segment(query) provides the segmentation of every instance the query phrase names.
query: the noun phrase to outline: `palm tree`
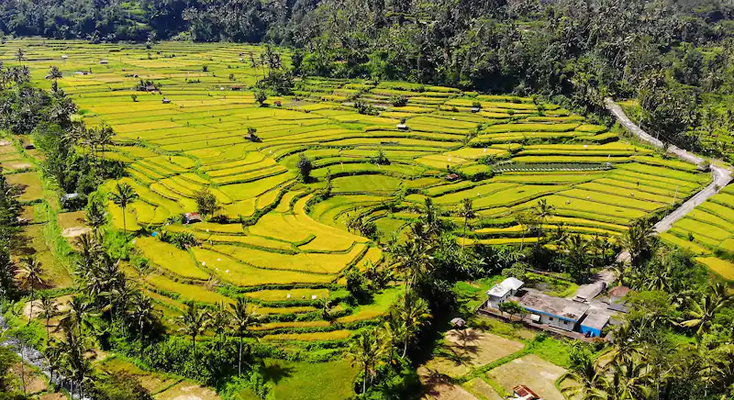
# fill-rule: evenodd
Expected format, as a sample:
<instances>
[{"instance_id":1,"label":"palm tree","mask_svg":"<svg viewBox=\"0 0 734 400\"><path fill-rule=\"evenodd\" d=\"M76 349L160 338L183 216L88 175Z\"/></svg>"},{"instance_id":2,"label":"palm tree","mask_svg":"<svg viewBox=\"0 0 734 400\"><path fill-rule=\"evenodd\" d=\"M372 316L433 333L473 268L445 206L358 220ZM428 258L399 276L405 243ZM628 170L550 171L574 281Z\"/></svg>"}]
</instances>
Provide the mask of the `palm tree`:
<instances>
[{"instance_id":1,"label":"palm tree","mask_svg":"<svg viewBox=\"0 0 734 400\"><path fill-rule=\"evenodd\" d=\"M49 71L48 78L55 80L59 79L63 77L63 75L57 66L51 66Z\"/></svg>"},{"instance_id":2,"label":"palm tree","mask_svg":"<svg viewBox=\"0 0 734 400\"><path fill-rule=\"evenodd\" d=\"M599 392L604 397L592 397L595 399L622 400L640 400L649 399L652 391L651 384L655 378L651 375L649 366L642 362L631 359L623 363L613 362L608 366L608 371L604 372L604 377L601 381Z\"/></svg>"},{"instance_id":3,"label":"palm tree","mask_svg":"<svg viewBox=\"0 0 734 400\"><path fill-rule=\"evenodd\" d=\"M406 294L413 287L419 275L428 270L432 267L432 258L429 253L431 248L425 241L417 237L406 242L405 244L398 247L394 268L404 275L405 283Z\"/></svg>"},{"instance_id":4,"label":"palm tree","mask_svg":"<svg viewBox=\"0 0 734 400\"><path fill-rule=\"evenodd\" d=\"M321 311L322 317L323 319L329 321L331 318L331 314L332 303L329 297L328 296L324 296L320 298L318 303L318 307Z\"/></svg>"},{"instance_id":5,"label":"palm tree","mask_svg":"<svg viewBox=\"0 0 734 400\"><path fill-rule=\"evenodd\" d=\"M16 53L15 58L22 66L22 61L26 60L25 54L22 48L18 48L17 52Z\"/></svg>"},{"instance_id":6,"label":"palm tree","mask_svg":"<svg viewBox=\"0 0 734 400\"><path fill-rule=\"evenodd\" d=\"M232 306L231 304L232 309L233 325L235 329L236 333L239 338L238 361L238 375L242 374L241 368L242 362L243 339L247 334L248 327L255 322L256 313L254 312L254 308L249 307L249 306L246 296L240 296Z\"/></svg>"},{"instance_id":7,"label":"palm tree","mask_svg":"<svg viewBox=\"0 0 734 400\"><path fill-rule=\"evenodd\" d=\"M73 331L75 327L77 330L76 334L80 337L82 336L82 326L91 326L91 318L97 315L93 313L92 304L87 299L80 295L76 295L68 304L69 307L65 316L59 321L59 327L63 327L68 332Z\"/></svg>"},{"instance_id":8,"label":"palm tree","mask_svg":"<svg viewBox=\"0 0 734 400\"><path fill-rule=\"evenodd\" d=\"M223 301L217 304L217 309L212 313L211 317L211 325L214 329L218 340L218 348L221 348L222 339L224 338L224 334L231 323L232 319L232 315L226 307Z\"/></svg>"},{"instance_id":9,"label":"palm tree","mask_svg":"<svg viewBox=\"0 0 734 400\"><path fill-rule=\"evenodd\" d=\"M589 264L589 242L580 235L575 233L574 235L568 236L562 245L562 251L565 256L563 261L568 272L577 280L584 279L588 274L590 265Z\"/></svg>"},{"instance_id":10,"label":"palm tree","mask_svg":"<svg viewBox=\"0 0 734 400\"><path fill-rule=\"evenodd\" d=\"M352 359L352 365L357 365L363 370L362 394L366 393L368 386L368 382L370 374L380 358L382 354L382 347L379 340L379 336L373 327L355 336L351 342L348 352L349 357Z\"/></svg>"},{"instance_id":11,"label":"palm tree","mask_svg":"<svg viewBox=\"0 0 734 400\"><path fill-rule=\"evenodd\" d=\"M625 232L620 241L622 246L630 255L631 263L636 266L649 257L652 253L658 243L654 235L655 232L653 226L649 221L643 220L638 220Z\"/></svg>"},{"instance_id":12,"label":"palm tree","mask_svg":"<svg viewBox=\"0 0 734 400\"><path fill-rule=\"evenodd\" d=\"M105 157L105 150L106 146L112 144L112 139L115 134L112 128L107 125L103 125L98 131L98 143L102 149L102 160L104 163Z\"/></svg>"},{"instance_id":13,"label":"palm tree","mask_svg":"<svg viewBox=\"0 0 734 400\"><path fill-rule=\"evenodd\" d=\"M564 396L569 399L586 400L601 400L603 397L600 389L604 375L604 371L599 371L597 365L589 358L583 358L581 362L562 375L558 382L562 388L561 391ZM565 381L572 383L567 386L562 386Z\"/></svg>"},{"instance_id":14,"label":"palm tree","mask_svg":"<svg viewBox=\"0 0 734 400\"><path fill-rule=\"evenodd\" d=\"M87 206L85 214L85 220L86 224L93 228L95 236L98 240L99 236L99 229L107 223L107 214L104 207L101 202L97 201L91 201L89 205Z\"/></svg>"},{"instance_id":15,"label":"palm tree","mask_svg":"<svg viewBox=\"0 0 734 400\"><path fill-rule=\"evenodd\" d=\"M126 210L128 206L137 199L138 195L130 185L124 182L121 184L119 183L117 184L114 192L110 193L110 197L112 201L122 209L123 213L123 227L126 234Z\"/></svg>"},{"instance_id":16,"label":"palm tree","mask_svg":"<svg viewBox=\"0 0 734 400\"><path fill-rule=\"evenodd\" d=\"M188 302L186 311L179 317L183 326L179 330L192 337L192 344L193 360L196 364L196 337L204 333L206 329L209 325L211 320L211 317L208 311L200 308L195 302Z\"/></svg>"},{"instance_id":17,"label":"palm tree","mask_svg":"<svg viewBox=\"0 0 734 400\"><path fill-rule=\"evenodd\" d=\"M45 322L47 333L47 340L46 342L48 346L50 338L50 329L49 327L50 323L50 319L55 316L58 312L58 307L56 303L55 299L46 294L42 294L40 297L41 301L41 309L46 321Z\"/></svg>"},{"instance_id":18,"label":"palm tree","mask_svg":"<svg viewBox=\"0 0 734 400\"><path fill-rule=\"evenodd\" d=\"M398 302L399 306L398 310L399 319L404 324L406 333L403 340L403 348L402 357L406 357L409 342L417 335L423 325L426 324L431 317L427 302L412 291L405 294L404 302Z\"/></svg>"},{"instance_id":19,"label":"palm tree","mask_svg":"<svg viewBox=\"0 0 734 400\"><path fill-rule=\"evenodd\" d=\"M687 314L689 318L679 324L685 327L692 328L698 327L696 333L700 335L707 332L711 325L712 320L719 310L728 306L731 302L731 295L728 294L727 289L721 282L708 287L708 288L698 301L693 301L690 309Z\"/></svg>"},{"instance_id":20,"label":"palm tree","mask_svg":"<svg viewBox=\"0 0 734 400\"><path fill-rule=\"evenodd\" d=\"M612 362L620 363L624 363L636 358L640 355L640 349L635 339L636 332L630 323L624 323L613 328L612 334L614 338L613 346L606 356L610 358Z\"/></svg>"},{"instance_id":21,"label":"palm tree","mask_svg":"<svg viewBox=\"0 0 734 400\"><path fill-rule=\"evenodd\" d=\"M46 283L42 277L43 272L42 265L35 257L25 257L22 262L17 276L20 281L22 286L27 287L30 293L30 305L28 325L33 317L33 308L35 297L35 292L36 288Z\"/></svg>"},{"instance_id":22,"label":"palm tree","mask_svg":"<svg viewBox=\"0 0 734 400\"><path fill-rule=\"evenodd\" d=\"M547 199L540 199L536 205L533 209L533 213L536 219L540 225L538 232L538 241L540 241L540 237L542 233L544 224L554 213L555 207L547 204Z\"/></svg>"},{"instance_id":23,"label":"palm tree","mask_svg":"<svg viewBox=\"0 0 734 400\"><path fill-rule=\"evenodd\" d=\"M392 318L383 324L383 341L384 347L383 351L389 355L389 359L392 364L393 361L393 355L399 344L403 342L406 335L408 335L407 328L403 321L395 318Z\"/></svg>"},{"instance_id":24,"label":"palm tree","mask_svg":"<svg viewBox=\"0 0 734 400\"><path fill-rule=\"evenodd\" d=\"M465 241L467 224L469 219L472 219L476 217L476 215L473 209L473 202L471 198L464 198L461 203L459 210L459 214L464 220L463 226L462 241L462 252L464 247Z\"/></svg>"},{"instance_id":25,"label":"palm tree","mask_svg":"<svg viewBox=\"0 0 734 400\"><path fill-rule=\"evenodd\" d=\"M531 226L533 226L536 222L535 217L532 213L526 212L514 212L514 218L518 224L521 228L522 232L520 251L522 251L524 247L524 241L525 237Z\"/></svg>"},{"instance_id":26,"label":"palm tree","mask_svg":"<svg viewBox=\"0 0 734 400\"><path fill-rule=\"evenodd\" d=\"M155 321L156 315L152 299L140 292L135 292L132 297L130 302L130 306L128 309L128 314L137 324L139 332L139 340L142 342L145 326L151 326Z\"/></svg>"}]
</instances>

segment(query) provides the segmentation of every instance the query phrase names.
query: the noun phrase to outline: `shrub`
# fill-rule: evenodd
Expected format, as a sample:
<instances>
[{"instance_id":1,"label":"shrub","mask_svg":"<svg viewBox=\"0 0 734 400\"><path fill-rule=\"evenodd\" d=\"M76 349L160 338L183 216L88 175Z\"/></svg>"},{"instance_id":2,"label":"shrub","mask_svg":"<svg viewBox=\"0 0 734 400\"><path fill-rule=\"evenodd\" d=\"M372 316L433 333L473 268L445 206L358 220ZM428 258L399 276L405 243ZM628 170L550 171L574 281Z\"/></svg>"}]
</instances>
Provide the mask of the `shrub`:
<instances>
[{"instance_id":1,"label":"shrub","mask_svg":"<svg viewBox=\"0 0 734 400\"><path fill-rule=\"evenodd\" d=\"M313 168L313 165L310 159L308 159L304 153L299 153L299 160L297 164L299 171L299 177L302 182L307 182L311 179L310 175Z\"/></svg>"},{"instance_id":2,"label":"shrub","mask_svg":"<svg viewBox=\"0 0 734 400\"><path fill-rule=\"evenodd\" d=\"M402 107L408 104L408 99L406 96L400 95L394 95L390 98L390 102L393 106L398 107Z\"/></svg>"},{"instance_id":3,"label":"shrub","mask_svg":"<svg viewBox=\"0 0 734 400\"><path fill-rule=\"evenodd\" d=\"M220 207L215 196L211 192L208 188L204 187L202 189L194 193L194 198L196 202L198 212L204 216L212 216L218 211Z\"/></svg>"},{"instance_id":4,"label":"shrub","mask_svg":"<svg viewBox=\"0 0 734 400\"><path fill-rule=\"evenodd\" d=\"M264 90L257 90L255 93L255 99L258 104L262 107L267 99L267 95Z\"/></svg>"},{"instance_id":5,"label":"shrub","mask_svg":"<svg viewBox=\"0 0 734 400\"><path fill-rule=\"evenodd\" d=\"M371 105L363 101L359 100L357 100L354 104L355 108L356 108L358 113L364 115L378 115L379 113L377 109Z\"/></svg>"}]
</instances>

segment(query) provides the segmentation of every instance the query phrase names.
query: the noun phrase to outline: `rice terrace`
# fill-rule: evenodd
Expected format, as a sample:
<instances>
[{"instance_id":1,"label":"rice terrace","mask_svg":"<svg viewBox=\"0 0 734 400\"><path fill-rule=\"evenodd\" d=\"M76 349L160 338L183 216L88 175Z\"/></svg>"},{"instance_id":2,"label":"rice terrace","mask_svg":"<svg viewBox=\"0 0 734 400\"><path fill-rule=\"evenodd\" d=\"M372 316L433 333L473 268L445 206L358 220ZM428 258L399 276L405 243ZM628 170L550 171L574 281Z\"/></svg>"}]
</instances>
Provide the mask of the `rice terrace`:
<instances>
[{"instance_id":1,"label":"rice terrace","mask_svg":"<svg viewBox=\"0 0 734 400\"><path fill-rule=\"evenodd\" d=\"M570 236L598 244L609 265L594 265L594 272L608 267L639 219L658 221L712 182L710 170L678 159L628 135L619 125L606 125L534 96L492 95L442 86L394 81L300 76L287 96L254 88L259 81L292 64L291 50L261 45L164 41L151 45L28 38L9 40L0 47L0 59L6 66L27 66L33 87L62 92L78 107L71 122L112 134L102 143L76 138L75 152L125 167L118 179L109 179L79 207L68 206L79 193L58 198L37 136L1 135L0 164L8 182L22 186L25 249L13 256L34 255L43 265L43 290L53 295L62 310L72 307L78 272L72 265L72 251L85 251L79 238L96 236L83 209L95 197L104 199L106 236L130 239L109 248L122 259L118 268L150 299L166 333L194 343L219 340L225 333L212 325L192 332L186 322L186 313L235 307L244 298L254 321L247 329L247 343L258 343L266 376L281 376L269 384L276 399L344 399L361 390L368 368L345 357L354 339L367 329L381 327L412 283L387 270L389 265L408 270L396 249L423 233L413 226L430 209L450 233L457 258L476 246L500 249L567 249L553 239ZM527 364L552 377L540 384L548 398L564 398L556 381L570 367L568 342L557 338L537 339L534 331L519 326L510 320L477 323L488 332L475 341L482 346L504 346L505 352L490 359L475 359L450 367L462 347L455 337L444 353L434 352L419 375L425 386L431 365L443 365L451 381L425 398L487 399L509 394ZM658 236L662 242L690 250L696 259L724 281L734 281L734 188L727 186ZM126 371L159 399L220 398L226 390L205 388L206 376L145 371L129 354L96 353L93 364L99 371ZM540 292L570 299L581 282L574 274L544 273L522 270ZM485 292L502 280L495 277L457 282L473 313L486 299ZM62 313L44 322L37 296L16 316L22 320L38 318L43 329L63 326ZM382 285L363 301L353 301L354 274L366 274L370 286L381 277ZM260 398L250 383L250 390L229 398ZM115 349L114 331L98 340ZM434 321L435 329L446 330L449 321ZM134 194L121 202L121 186ZM60 338L59 329L48 336Z\"/></svg>"}]
</instances>

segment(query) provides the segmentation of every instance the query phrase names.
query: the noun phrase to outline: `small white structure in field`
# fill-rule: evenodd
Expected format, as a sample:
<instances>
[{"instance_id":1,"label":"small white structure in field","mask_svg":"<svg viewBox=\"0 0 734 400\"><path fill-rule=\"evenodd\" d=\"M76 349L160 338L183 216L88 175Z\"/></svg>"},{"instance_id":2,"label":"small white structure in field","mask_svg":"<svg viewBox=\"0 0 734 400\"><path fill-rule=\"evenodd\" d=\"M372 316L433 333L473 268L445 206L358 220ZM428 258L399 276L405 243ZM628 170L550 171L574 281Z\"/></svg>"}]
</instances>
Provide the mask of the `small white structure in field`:
<instances>
[{"instance_id":1,"label":"small white structure in field","mask_svg":"<svg viewBox=\"0 0 734 400\"><path fill-rule=\"evenodd\" d=\"M405 124L401 123L396 125L396 128L400 130L407 130L408 128L409 127Z\"/></svg>"},{"instance_id":2,"label":"small white structure in field","mask_svg":"<svg viewBox=\"0 0 734 400\"><path fill-rule=\"evenodd\" d=\"M492 308L498 309L500 304L508 300L508 298L515 295L515 294L525 283L516 278L511 277L506 279L502 282L493 286L487 293L488 296L487 305Z\"/></svg>"}]
</instances>

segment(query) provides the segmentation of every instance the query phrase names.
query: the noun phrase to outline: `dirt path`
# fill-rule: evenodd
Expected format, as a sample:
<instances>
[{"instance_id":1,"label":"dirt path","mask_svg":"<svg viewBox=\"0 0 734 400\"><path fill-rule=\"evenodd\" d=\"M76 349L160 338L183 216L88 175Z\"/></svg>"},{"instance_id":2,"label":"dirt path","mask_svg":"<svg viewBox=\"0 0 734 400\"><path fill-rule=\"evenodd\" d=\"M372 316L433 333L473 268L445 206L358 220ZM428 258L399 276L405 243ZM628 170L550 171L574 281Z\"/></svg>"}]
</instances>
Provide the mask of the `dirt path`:
<instances>
[{"instance_id":1,"label":"dirt path","mask_svg":"<svg viewBox=\"0 0 734 400\"><path fill-rule=\"evenodd\" d=\"M657 233L661 233L666 231L671 228L674 223L682 218L695 208L717 193L722 188L732 181L731 171L722 167L711 165L712 177L711 183L672 212L655 224L654 228ZM637 137L642 140L651 144L655 147L661 149L665 147L664 143L647 133L629 119L619 105L609 98L605 98L605 102L606 108L614 115L620 124ZM682 160L697 165L703 164L706 160L696 155L688 152L675 146L670 146L667 150Z\"/></svg>"}]
</instances>

